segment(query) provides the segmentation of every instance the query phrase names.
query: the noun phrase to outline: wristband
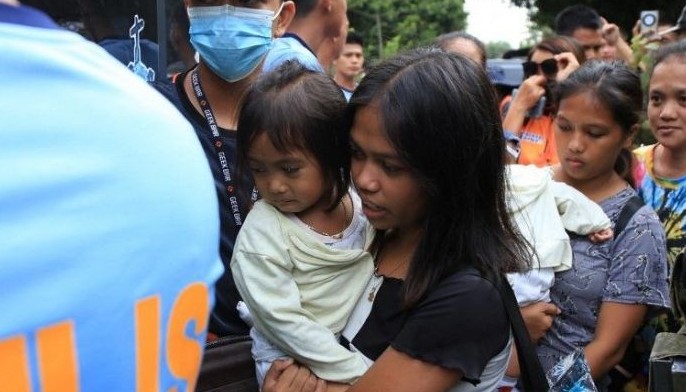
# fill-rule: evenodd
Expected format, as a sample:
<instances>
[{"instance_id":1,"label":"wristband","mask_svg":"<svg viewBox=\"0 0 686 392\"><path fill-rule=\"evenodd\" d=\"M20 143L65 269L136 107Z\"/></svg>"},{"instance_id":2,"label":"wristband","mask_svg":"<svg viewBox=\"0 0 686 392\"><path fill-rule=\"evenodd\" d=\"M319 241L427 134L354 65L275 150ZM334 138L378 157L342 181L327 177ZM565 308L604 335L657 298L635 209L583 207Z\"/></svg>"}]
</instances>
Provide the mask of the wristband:
<instances>
[{"instance_id":1,"label":"wristband","mask_svg":"<svg viewBox=\"0 0 686 392\"><path fill-rule=\"evenodd\" d=\"M506 151L517 161L519 157L521 149L520 148L520 138L512 132L507 130L503 130L504 137L506 141Z\"/></svg>"},{"instance_id":2,"label":"wristband","mask_svg":"<svg viewBox=\"0 0 686 392\"><path fill-rule=\"evenodd\" d=\"M517 146L518 148L520 144L520 138L514 133L508 130L503 129L503 134L506 141L511 142Z\"/></svg>"}]
</instances>

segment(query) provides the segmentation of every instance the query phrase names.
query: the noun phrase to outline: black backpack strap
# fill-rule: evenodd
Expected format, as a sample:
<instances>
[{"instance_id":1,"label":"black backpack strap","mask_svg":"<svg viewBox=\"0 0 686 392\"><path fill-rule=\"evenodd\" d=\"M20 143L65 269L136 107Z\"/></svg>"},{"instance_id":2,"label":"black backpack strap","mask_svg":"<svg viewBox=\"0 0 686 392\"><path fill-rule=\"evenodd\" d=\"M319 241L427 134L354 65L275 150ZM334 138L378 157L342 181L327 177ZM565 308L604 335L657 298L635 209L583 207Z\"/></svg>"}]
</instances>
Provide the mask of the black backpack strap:
<instances>
[{"instance_id":1,"label":"black backpack strap","mask_svg":"<svg viewBox=\"0 0 686 392\"><path fill-rule=\"evenodd\" d=\"M549 388L549 384L540 364L536 351L535 345L531 340L521 315L513 290L505 277L501 277L498 282L494 282L500 293L512 328L517 351L520 370L520 381L525 391L547 391Z\"/></svg>"},{"instance_id":2,"label":"black backpack strap","mask_svg":"<svg viewBox=\"0 0 686 392\"><path fill-rule=\"evenodd\" d=\"M632 196L627 202L621 210L617 219L614 229L614 238L617 238L622 231L624 230L631 219L639 209L645 205L642 199L638 196Z\"/></svg>"}]
</instances>

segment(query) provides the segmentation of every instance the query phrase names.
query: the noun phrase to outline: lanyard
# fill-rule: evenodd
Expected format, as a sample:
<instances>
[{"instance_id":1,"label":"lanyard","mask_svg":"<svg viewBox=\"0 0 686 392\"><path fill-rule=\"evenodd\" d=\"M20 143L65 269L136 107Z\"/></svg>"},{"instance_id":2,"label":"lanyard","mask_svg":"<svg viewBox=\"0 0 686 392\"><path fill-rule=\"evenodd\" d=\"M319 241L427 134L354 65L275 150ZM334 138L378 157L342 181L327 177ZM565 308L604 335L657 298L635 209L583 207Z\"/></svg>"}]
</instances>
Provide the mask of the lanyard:
<instances>
[{"instance_id":1,"label":"lanyard","mask_svg":"<svg viewBox=\"0 0 686 392\"><path fill-rule=\"evenodd\" d=\"M196 69L191 72L191 79L193 90L200 106L204 117L212 133L213 143L224 178L224 188L227 193L232 215L234 220L235 226L240 227L243 223L243 214L241 213L236 192L235 183L228 162L226 154L222 149L223 143L220 137L219 128L216 122L214 114L201 87L197 71ZM254 188L251 196L252 201L257 200L257 194Z\"/></svg>"}]
</instances>

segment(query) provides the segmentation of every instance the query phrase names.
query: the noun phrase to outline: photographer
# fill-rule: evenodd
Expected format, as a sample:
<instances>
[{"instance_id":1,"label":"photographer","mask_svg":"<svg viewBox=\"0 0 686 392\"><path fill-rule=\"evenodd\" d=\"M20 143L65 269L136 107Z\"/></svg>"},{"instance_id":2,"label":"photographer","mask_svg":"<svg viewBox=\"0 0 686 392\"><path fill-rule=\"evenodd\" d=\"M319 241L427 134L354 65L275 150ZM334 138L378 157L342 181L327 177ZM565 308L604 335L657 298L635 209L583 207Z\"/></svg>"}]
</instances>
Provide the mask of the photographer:
<instances>
[{"instance_id":1,"label":"photographer","mask_svg":"<svg viewBox=\"0 0 686 392\"><path fill-rule=\"evenodd\" d=\"M533 164L540 167L554 164L558 161L552 127L554 109L551 92L555 84L565 79L586 60L582 49L572 38L558 36L541 41L531 49L526 62L523 63L525 79L519 88L513 92L512 96L505 99L501 106L503 121L503 127L508 140L519 140L519 155L516 160L518 164Z\"/></svg>"}]
</instances>

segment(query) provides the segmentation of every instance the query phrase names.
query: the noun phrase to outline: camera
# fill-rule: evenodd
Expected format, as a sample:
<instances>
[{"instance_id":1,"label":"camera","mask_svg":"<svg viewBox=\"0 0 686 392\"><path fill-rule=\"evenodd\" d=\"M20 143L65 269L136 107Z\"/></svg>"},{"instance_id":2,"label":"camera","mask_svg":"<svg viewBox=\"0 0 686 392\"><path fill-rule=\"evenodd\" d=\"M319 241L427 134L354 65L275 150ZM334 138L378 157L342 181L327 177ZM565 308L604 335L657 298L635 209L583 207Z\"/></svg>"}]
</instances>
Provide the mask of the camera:
<instances>
[{"instance_id":1,"label":"camera","mask_svg":"<svg viewBox=\"0 0 686 392\"><path fill-rule=\"evenodd\" d=\"M547 99L546 96L542 96L536 103L536 104L527 111L525 115L528 118L536 118L542 116L545 108ZM514 99L518 93L518 89L514 89L511 95L512 99Z\"/></svg>"},{"instance_id":2,"label":"camera","mask_svg":"<svg viewBox=\"0 0 686 392\"><path fill-rule=\"evenodd\" d=\"M555 111L554 105L555 101L553 96L553 92L556 88L557 82L553 79L548 79L544 87L545 89L545 94L526 112L525 116L530 119L537 118L551 113ZM519 89L516 88L512 90L511 98L514 99L518 93Z\"/></svg>"},{"instance_id":3,"label":"camera","mask_svg":"<svg viewBox=\"0 0 686 392\"><path fill-rule=\"evenodd\" d=\"M657 33L657 29L659 20L659 10L645 10L640 12L640 33L643 34L650 33L654 34Z\"/></svg>"}]
</instances>

